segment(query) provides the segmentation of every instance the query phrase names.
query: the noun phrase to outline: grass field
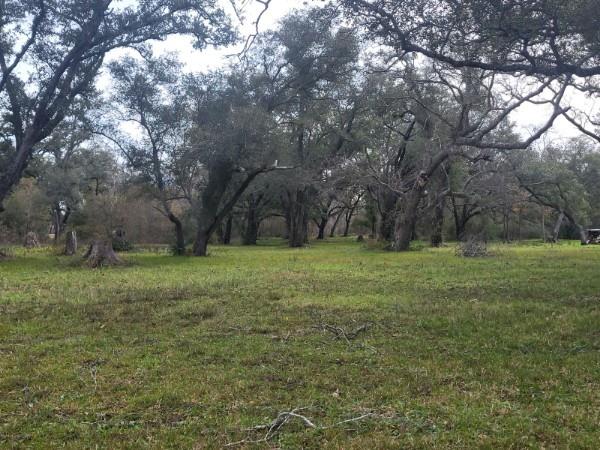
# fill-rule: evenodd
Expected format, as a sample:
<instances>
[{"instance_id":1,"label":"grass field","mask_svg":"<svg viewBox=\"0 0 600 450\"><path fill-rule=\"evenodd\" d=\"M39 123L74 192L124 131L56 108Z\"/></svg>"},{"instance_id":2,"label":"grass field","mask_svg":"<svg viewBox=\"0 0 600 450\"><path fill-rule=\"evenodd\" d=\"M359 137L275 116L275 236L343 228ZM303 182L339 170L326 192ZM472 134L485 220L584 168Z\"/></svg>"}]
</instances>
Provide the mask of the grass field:
<instances>
[{"instance_id":1,"label":"grass field","mask_svg":"<svg viewBox=\"0 0 600 450\"><path fill-rule=\"evenodd\" d=\"M128 267L91 271L47 251L17 252L12 260L0 262L0 446L6 448L223 448L326 448L362 449L393 448L598 448L600 440L600 249L575 245L497 247L495 257L475 259L456 258L453 248L395 254L366 249L352 241L339 240L293 251L276 242L253 248L215 247L207 259L177 258L148 252L127 255ZM293 417L261 442L268 432L251 428L271 423L279 413L296 409L316 426L312 428Z\"/></svg>"}]
</instances>

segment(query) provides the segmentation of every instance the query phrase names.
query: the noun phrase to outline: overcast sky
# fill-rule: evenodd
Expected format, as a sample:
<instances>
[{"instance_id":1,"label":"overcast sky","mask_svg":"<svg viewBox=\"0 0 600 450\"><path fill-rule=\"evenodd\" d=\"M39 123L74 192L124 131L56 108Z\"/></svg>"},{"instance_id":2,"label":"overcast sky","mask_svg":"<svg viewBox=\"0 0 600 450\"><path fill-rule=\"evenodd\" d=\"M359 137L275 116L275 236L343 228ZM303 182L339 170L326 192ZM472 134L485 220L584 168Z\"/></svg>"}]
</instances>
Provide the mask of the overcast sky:
<instances>
[{"instance_id":1,"label":"overcast sky","mask_svg":"<svg viewBox=\"0 0 600 450\"><path fill-rule=\"evenodd\" d=\"M193 50L191 39L183 37L172 37L165 41L156 44L156 49L159 53L166 52L177 52L189 71L202 72L212 69L225 66L230 58L243 48L243 44L229 48L215 49L210 48L202 51ZM320 3L315 0L304 1L300 0L272 0L269 9L261 18L260 27L261 31L274 27L281 18L296 8L303 8L311 4ZM528 104L512 115L512 119L518 124L524 134L534 131L538 127L546 122L551 113L551 109ZM248 4L245 10L245 19L242 24L235 18L242 35L246 36L254 32L254 22L262 10L262 6L251 0L245 0ZM561 116L556 122L554 127L546 139L561 139L581 135L578 131ZM593 105L580 95L571 94L570 100L581 109L589 110ZM233 13L228 0L221 0L226 8Z\"/></svg>"},{"instance_id":2,"label":"overcast sky","mask_svg":"<svg viewBox=\"0 0 600 450\"><path fill-rule=\"evenodd\" d=\"M240 52L244 46L243 42L233 47L217 49L210 48L200 51L193 49L191 38L176 36L168 39L164 42L156 43L155 48L160 52L179 52L182 60L186 65L188 70L196 72L202 72L226 65L229 59ZM262 15L259 26L260 31L267 30L276 26L279 20L294 9L298 7L302 8L307 3L300 0L272 0L268 10ZM247 4L243 11L245 17L242 23L236 18L232 20L237 26L242 36L246 37L254 33L256 29L255 24L256 20L264 8L254 0L245 0ZM230 12L231 16L235 17L234 12L228 0L220 0L226 10Z\"/></svg>"}]
</instances>

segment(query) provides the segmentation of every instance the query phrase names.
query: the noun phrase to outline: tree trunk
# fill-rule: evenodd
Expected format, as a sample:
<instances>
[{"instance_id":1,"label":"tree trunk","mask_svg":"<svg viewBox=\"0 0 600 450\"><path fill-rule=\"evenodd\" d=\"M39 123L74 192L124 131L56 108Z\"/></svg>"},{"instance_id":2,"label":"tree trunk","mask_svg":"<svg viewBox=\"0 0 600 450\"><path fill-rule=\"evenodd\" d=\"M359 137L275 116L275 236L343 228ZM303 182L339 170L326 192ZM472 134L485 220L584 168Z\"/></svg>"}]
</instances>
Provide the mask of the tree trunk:
<instances>
[{"instance_id":1,"label":"tree trunk","mask_svg":"<svg viewBox=\"0 0 600 450\"><path fill-rule=\"evenodd\" d=\"M590 242L588 236L588 234L584 227L580 226L582 225L577 225L577 227L580 237L580 241L582 245L588 245Z\"/></svg>"},{"instance_id":2,"label":"tree trunk","mask_svg":"<svg viewBox=\"0 0 600 450\"><path fill-rule=\"evenodd\" d=\"M457 241L462 242L465 240L466 228L466 224L465 222L461 220L457 220L455 223L456 229L456 235Z\"/></svg>"},{"instance_id":3,"label":"tree trunk","mask_svg":"<svg viewBox=\"0 0 600 450\"><path fill-rule=\"evenodd\" d=\"M569 211L564 211L564 214L572 225L578 231L580 238L581 245L589 245L588 235L586 229L580 224L576 218L576 216Z\"/></svg>"},{"instance_id":4,"label":"tree trunk","mask_svg":"<svg viewBox=\"0 0 600 450\"><path fill-rule=\"evenodd\" d=\"M441 247L443 244L443 239L444 217L446 202L446 197L444 196L437 204L434 210L434 214L432 223L431 244L432 247L437 248Z\"/></svg>"},{"instance_id":5,"label":"tree trunk","mask_svg":"<svg viewBox=\"0 0 600 450\"><path fill-rule=\"evenodd\" d=\"M252 246L257 244L260 224L254 217L252 220L247 222L243 240L243 245Z\"/></svg>"},{"instance_id":6,"label":"tree trunk","mask_svg":"<svg viewBox=\"0 0 600 450\"><path fill-rule=\"evenodd\" d=\"M543 205L541 208L541 224L542 238L542 242L546 243L547 241L546 228L545 207Z\"/></svg>"},{"instance_id":7,"label":"tree trunk","mask_svg":"<svg viewBox=\"0 0 600 450\"><path fill-rule=\"evenodd\" d=\"M355 212L356 208L356 205L354 206L348 210L345 216L345 224L343 236L348 238L349 234L351 225Z\"/></svg>"},{"instance_id":8,"label":"tree trunk","mask_svg":"<svg viewBox=\"0 0 600 450\"><path fill-rule=\"evenodd\" d=\"M342 212L338 214L331 228L329 236L332 238L335 237L335 233L340 220L343 214L343 212Z\"/></svg>"},{"instance_id":9,"label":"tree trunk","mask_svg":"<svg viewBox=\"0 0 600 450\"><path fill-rule=\"evenodd\" d=\"M258 218L257 209L257 202L254 195L250 195L247 212L246 213L246 224L243 236L243 245L256 245L258 240L258 236L260 225Z\"/></svg>"},{"instance_id":10,"label":"tree trunk","mask_svg":"<svg viewBox=\"0 0 600 450\"><path fill-rule=\"evenodd\" d=\"M409 250L418 217L418 209L422 195L422 188L415 186L412 191L408 194L403 203L397 216L395 224L394 241L392 247L394 251L400 252Z\"/></svg>"},{"instance_id":11,"label":"tree trunk","mask_svg":"<svg viewBox=\"0 0 600 450\"><path fill-rule=\"evenodd\" d=\"M209 167L209 178L208 183L205 189L202 193L202 200L200 209L197 214L198 228L196 240L194 247L194 255L203 257L207 255L207 251L208 243L212 234L217 230L225 216L222 212L219 211L222 200L232 179L235 168L233 163L228 160L215 160Z\"/></svg>"},{"instance_id":12,"label":"tree trunk","mask_svg":"<svg viewBox=\"0 0 600 450\"><path fill-rule=\"evenodd\" d=\"M462 210L462 216L459 211L459 206L457 205L454 193L451 193L450 196L455 227L455 234L457 242L461 242L465 239L466 223L464 219L465 217L464 211L465 213L464 204Z\"/></svg>"},{"instance_id":13,"label":"tree trunk","mask_svg":"<svg viewBox=\"0 0 600 450\"><path fill-rule=\"evenodd\" d=\"M67 233L66 238L66 242L64 254L67 256L72 256L76 254L78 249L78 245L77 236L75 231L71 231Z\"/></svg>"},{"instance_id":14,"label":"tree trunk","mask_svg":"<svg viewBox=\"0 0 600 450\"><path fill-rule=\"evenodd\" d=\"M380 241L392 242L394 238L394 220L396 204L398 200L398 196L394 193L386 192L380 200L380 220L378 233Z\"/></svg>"},{"instance_id":15,"label":"tree trunk","mask_svg":"<svg viewBox=\"0 0 600 450\"><path fill-rule=\"evenodd\" d=\"M552 238L553 242L558 242L559 238L560 231L564 220L565 216L564 212L560 212L559 216L554 226Z\"/></svg>"},{"instance_id":16,"label":"tree trunk","mask_svg":"<svg viewBox=\"0 0 600 450\"><path fill-rule=\"evenodd\" d=\"M208 245L210 238L210 233L205 230L199 230L196 236L196 240L194 246L194 256L205 257L208 255Z\"/></svg>"},{"instance_id":17,"label":"tree trunk","mask_svg":"<svg viewBox=\"0 0 600 450\"><path fill-rule=\"evenodd\" d=\"M55 244L58 244L59 239L62 232L62 228L61 211L60 204L57 203L54 207L53 210L53 220L54 236L54 240Z\"/></svg>"},{"instance_id":18,"label":"tree trunk","mask_svg":"<svg viewBox=\"0 0 600 450\"><path fill-rule=\"evenodd\" d=\"M503 240L506 244L510 242L510 213L505 210L503 213Z\"/></svg>"},{"instance_id":19,"label":"tree trunk","mask_svg":"<svg viewBox=\"0 0 600 450\"><path fill-rule=\"evenodd\" d=\"M34 145L38 140L35 132L28 130L25 134L21 143L17 145L13 160L10 162L8 167L0 173L0 212L4 211L3 203L10 194L13 188L20 180L29 163Z\"/></svg>"},{"instance_id":20,"label":"tree trunk","mask_svg":"<svg viewBox=\"0 0 600 450\"><path fill-rule=\"evenodd\" d=\"M226 245L230 245L231 241L232 233L233 221L233 217L230 215L224 225L224 226L221 227L219 240L221 244Z\"/></svg>"},{"instance_id":21,"label":"tree trunk","mask_svg":"<svg viewBox=\"0 0 600 450\"><path fill-rule=\"evenodd\" d=\"M321 219L319 223L318 224L318 233L317 240L324 240L325 238L325 231L328 221L328 217L321 217Z\"/></svg>"},{"instance_id":22,"label":"tree trunk","mask_svg":"<svg viewBox=\"0 0 600 450\"><path fill-rule=\"evenodd\" d=\"M293 248L299 248L304 247L308 240L308 217L307 196L307 192L306 188L301 188L292 193L287 193L290 198L289 207L289 246Z\"/></svg>"},{"instance_id":23,"label":"tree trunk","mask_svg":"<svg viewBox=\"0 0 600 450\"><path fill-rule=\"evenodd\" d=\"M247 173L245 178L237 188L229 200L223 202L223 199L232 179L235 170L235 166L231 161L225 160L217 160L210 165L209 172L209 179L208 184L202 195L202 205L197 214L198 227L197 238L194 248L194 255L202 257L207 256L207 247L211 236L224 219L231 213L236 204L255 178L266 170L263 168L259 168Z\"/></svg>"},{"instance_id":24,"label":"tree trunk","mask_svg":"<svg viewBox=\"0 0 600 450\"><path fill-rule=\"evenodd\" d=\"M226 238L225 233L226 235L226 220L225 223L221 223L218 227L217 232L217 237L218 243L222 245L226 245L225 242Z\"/></svg>"},{"instance_id":25,"label":"tree trunk","mask_svg":"<svg viewBox=\"0 0 600 450\"><path fill-rule=\"evenodd\" d=\"M113 250L112 242L109 240L94 240L90 246L84 257L87 263L90 268L95 268L111 266L121 265L122 261Z\"/></svg>"},{"instance_id":26,"label":"tree trunk","mask_svg":"<svg viewBox=\"0 0 600 450\"><path fill-rule=\"evenodd\" d=\"M232 238L233 217L231 216L230 215L227 221L225 232L225 236L224 243L227 245L231 244Z\"/></svg>"},{"instance_id":27,"label":"tree trunk","mask_svg":"<svg viewBox=\"0 0 600 450\"><path fill-rule=\"evenodd\" d=\"M176 239L174 253L179 256L184 255L186 250L185 236L183 226L181 220L177 217L171 212L169 212L168 215L169 220L173 223L175 227Z\"/></svg>"}]
</instances>

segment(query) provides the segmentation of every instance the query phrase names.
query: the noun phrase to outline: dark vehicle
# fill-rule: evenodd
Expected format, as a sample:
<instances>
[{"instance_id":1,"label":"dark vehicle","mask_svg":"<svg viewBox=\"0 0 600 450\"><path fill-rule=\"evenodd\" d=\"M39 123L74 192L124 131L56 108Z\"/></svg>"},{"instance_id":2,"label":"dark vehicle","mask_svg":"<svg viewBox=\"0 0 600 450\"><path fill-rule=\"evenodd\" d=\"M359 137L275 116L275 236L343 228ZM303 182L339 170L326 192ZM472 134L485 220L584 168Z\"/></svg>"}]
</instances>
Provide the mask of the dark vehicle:
<instances>
[{"instance_id":1,"label":"dark vehicle","mask_svg":"<svg viewBox=\"0 0 600 450\"><path fill-rule=\"evenodd\" d=\"M600 229L588 229L587 231L586 229L587 235L587 244L595 244L600 245Z\"/></svg>"}]
</instances>

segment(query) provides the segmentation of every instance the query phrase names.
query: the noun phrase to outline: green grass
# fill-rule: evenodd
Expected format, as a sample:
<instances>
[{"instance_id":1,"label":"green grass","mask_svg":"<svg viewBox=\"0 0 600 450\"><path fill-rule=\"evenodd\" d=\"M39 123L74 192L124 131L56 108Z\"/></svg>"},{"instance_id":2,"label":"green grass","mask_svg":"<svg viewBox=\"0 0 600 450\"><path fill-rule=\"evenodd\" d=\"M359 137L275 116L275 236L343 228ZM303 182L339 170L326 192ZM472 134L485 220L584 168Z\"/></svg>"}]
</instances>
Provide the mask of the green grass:
<instances>
[{"instance_id":1,"label":"green grass","mask_svg":"<svg viewBox=\"0 0 600 450\"><path fill-rule=\"evenodd\" d=\"M16 252L12 259L0 263L0 446L7 448L219 448L239 440L259 440L265 433L245 430L271 421L281 412L297 408L320 428L306 429L300 421L289 421L268 443L244 444L239 447L363 449L390 448L597 448L600 441L600 248L573 246L507 246L496 248L494 258L458 259L452 248L393 254L364 248L350 240L340 240L293 251L273 242L255 248L215 247L207 259L177 258L148 252L128 255L129 267L92 271L45 251ZM370 329L347 341L322 328L326 324L350 331L370 323ZM369 413L373 414L361 421L333 425Z\"/></svg>"}]
</instances>

